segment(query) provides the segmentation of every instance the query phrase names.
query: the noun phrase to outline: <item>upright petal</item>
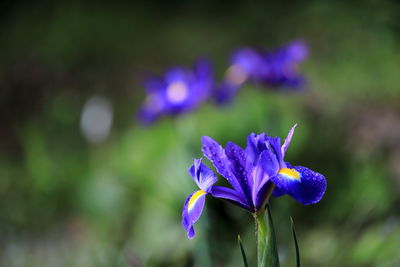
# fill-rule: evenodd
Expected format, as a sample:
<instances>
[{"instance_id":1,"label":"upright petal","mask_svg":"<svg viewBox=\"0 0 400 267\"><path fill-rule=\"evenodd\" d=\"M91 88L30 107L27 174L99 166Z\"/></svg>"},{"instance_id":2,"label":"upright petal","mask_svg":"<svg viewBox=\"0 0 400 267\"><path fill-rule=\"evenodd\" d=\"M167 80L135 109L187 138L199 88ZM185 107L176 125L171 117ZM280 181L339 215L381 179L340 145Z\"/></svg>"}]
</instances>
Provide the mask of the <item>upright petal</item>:
<instances>
[{"instance_id":1,"label":"upright petal","mask_svg":"<svg viewBox=\"0 0 400 267\"><path fill-rule=\"evenodd\" d=\"M199 188L206 192L208 192L210 187L216 182L217 182L217 178L214 172L210 169L204 164L203 165L202 160L201 158L199 159L194 159L194 163L188 170L189 174L192 176L194 181L195 181Z\"/></svg>"},{"instance_id":2,"label":"upright petal","mask_svg":"<svg viewBox=\"0 0 400 267\"><path fill-rule=\"evenodd\" d=\"M191 73L187 70L181 67L176 67L169 69L165 74L165 79L167 84L173 83L179 81L187 81L188 77L190 76L189 73Z\"/></svg>"},{"instance_id":3,"label":"upright petal","mask_svg":"<svg viewBox=\"0 0 400 267\"><path fill-rule=\"evenodd\" d=\"M265 171L263 167L264 163L261 159L253 169L253 178L254 182L253 186L252 197L253 202L256 209L259 209L263 203L264 197L266 192L265 187L266 189L266 184L269 182L270 178L269 174ZM268 153L266 152L268 151L264 152L262 153Z\"/></svg>"},{"instance_id":4,"label":"upright petal","mask_svg":"<svg viewBox=\"0 0 400 267\"><path fill-rule=\"evenodd\" d=\"M183 207L182 216L182 225L186 231L187 233L188 238L192 239L195 235L195 232L193 226L198 220L200 217L204 207L206 192L202 190L198 190L190 194L186 200Z\"/></svg>"},{"instance_id":5,"label":"upright petal","mask_svg":"<svg viewBox=\"0 0 400 267\"><path fill-rule=\"evenodd\" d=\"M252 178L252 174L253 164L251 160L247 155L242 148L232 142L228 142L226 146L225 151L227 157L230 163L229 167L231 171L234 175L239 183L248 203L253 207L252 194L253 182Z\"/></svg>"},{"instance_id":6,"label":"upright petal","mask_svg":"<svg viewBox=\"0 0 400 267\"><path fill-rule=\"evenodd\" d=\"M284 48L285 52L285 57L286 55L287 60L295 63L299 63L303 61L307 58L308 54L308 46L303 41L297 40L289 44Z\"/></svg>"},{"instance_id":7,"label":"upright petal","mask_svg":"<svg viewBox=\"0 0 400 267\"><path fill-rule=\"evenodd\" d=\"M275 176L278 172L280 168L280 164L278 159L275 153L270 149L266 149L268 150L264 150L260 155L260 157L259 162L266 174L270 177Z\"/></svg>"},{"instance_id":8,"label":"upright petal","mask_svg":"<svg viewBox=\"0 0 400 267\"><path fill-rule=\"evenodd\" d=\"M256 166L260 153L263 151L268 148L266 147L267 137L265 133L263 133L258 135L253 133L251 133L247 138L247 146L245 150L247 154L252 160L254 164Z\"/></svg>"},{"instance_id":9,"label":"upright petal","mask_svg":"<svg viewBox=\"0 0 400 267\"><path fill-rule=\"evenodd\" d=\"M235 51L232 56L231 61L232 65L240 67L245 73L246 77L251 77L255 75L258 70L258 67L263 63L263 59L260 53L253 49L249 48L243 48Z\"/></svg>"},{"instance_id":10,"label":"upright petal","mask_svg":"<svg viewBox=\"0 0 400 267\"><path fill-rule=\"evenodd\" d=\"M212 162L218 173L222 175L233 187L237 191L243 193L242 189L237 179L234 175L229 167L230 163L225 153L225 151L216 141L211 138L207 136L202 136L202 151L205 157L206 157Z\"/></svg>"},{"instance_id":11,"label":"upright petal","mask_svg":"<svg viewBox=\"0 0 400 267\"><path fill-rule=\"evenodd\" d=\"M194 81L192 84L192 92L191 97L192 95L191 101L197 106L210 97L212 92L213 82L213 70L212 65L209 60L205 59L199 59L196 63L193 68L194 77Z\"/></svg>"},{"instance_id":12,"label":"upright petal","mask_svg":"<svg viewBox=\"0 0 400 267\"><path fill-rule=\"evenodd\" d=\"M274 155L275 153L276 158L278 161L281 167L282 168L286 167L285 163L283 160L283 155L281 152L281 142L279 137L268 137L267 140L267 149L270 150Z\"/></svg>"},{"instance_id":13,"label":"upright petal","mask_svg":"<svg viewBox=\"0 0 400 267\"><path fill-rule=\"evenodd\" d=\"M297 126L297 124L295 124L290 130L287 137L286 138L283 145L282 145L281 149L281 153L284 158L284 156L285 154L287 149L290 144L292 137L294 133L294 131Z\"/></svg>"},{"instance_id":14,"label":"upright petal","mask_svg":"<svg viewBox=\"0 0 400 267\"><path fill-rule=\"evenodd\" d=\"M271 181L276 185L276 190L275 195L289 194L291 196L296 200L301 203L305 205L313 204L319 202L323 196L325 192L326 188L326 182L325 177L321 174L313 171L305 167L297 166L293 168L284 168L280 170L277 175L271 177Z\"/></svg>"}]
</instances>

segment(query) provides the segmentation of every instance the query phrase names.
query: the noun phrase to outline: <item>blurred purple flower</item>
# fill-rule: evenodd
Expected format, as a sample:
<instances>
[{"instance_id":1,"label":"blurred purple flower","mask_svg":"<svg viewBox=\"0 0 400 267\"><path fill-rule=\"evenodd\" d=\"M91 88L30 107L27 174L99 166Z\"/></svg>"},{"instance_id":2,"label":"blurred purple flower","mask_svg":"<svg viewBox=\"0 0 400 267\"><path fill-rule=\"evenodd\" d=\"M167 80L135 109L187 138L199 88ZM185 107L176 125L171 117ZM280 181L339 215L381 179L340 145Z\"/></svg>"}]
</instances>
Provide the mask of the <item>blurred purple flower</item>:
<instances>
[{"instance_id":1,"label":"blurred purple flower","mask_svg":"<svg viewBox=\"0 0 400 267\"><path fill-rule=\"evenodd\" d=\"M308 47L303 41L295 41L274 51L263 53L251 48L245 48L239 49L233 53L229 67L226 72L225 77L221 84L216 91L216 96L217 102L222 103L228 102L233 98L244 83L249 81L266 86L278 87L283 88L298 89L303 87L305 82L303 77L298 71L298 65L306 59L308 55Z\"/></svg>"},{"instance_id":2,"label":"blurred purple flower","mask_svg":"<svg viewBox=\"0 0 400 267\"><path fill-rule=\"evenodd\" d=\"M210 160L218 173L226 179L233 188L213 185L218 181L215 173L201 162L201 159L194 159L194 165L189 168L189 172L200 189L190 194L184 203L182 215L182 224L190 239L196 236L193 227L194 223L200 218L204 206L206 194L210 194L215 197L224 199L253 213L263 212L272 192L276 197L287 193L300 203L307 205L320 201L326 191L326 182L324 176L305 167L299 166L294 167L283 159L294 132L296 125L289 131L289 133L282 146L279 137L270 137L264 133L258 135L253 133L248 136L245 150L230 141L224 148L211 138L206 136L202 137L202 149L204 156Z\"/></svg>"},{"instance_id":3,"label":"blurred purple flower","mask_svg":"<svg viewBox=\"0 0 400 267\"><path fill-rule=\"evenodd\" d=\"M198 60L192 69L185 69L181 67L170 68L163 77L150 77L145 84L147 96L146 100L140 109L138 115L139 121L144 124L150 124L159 118L164 115L175 115L192 111L198 107L209 98L212 92L213 80L212 65L206 60Z\"/></svg>"}]
</instances>

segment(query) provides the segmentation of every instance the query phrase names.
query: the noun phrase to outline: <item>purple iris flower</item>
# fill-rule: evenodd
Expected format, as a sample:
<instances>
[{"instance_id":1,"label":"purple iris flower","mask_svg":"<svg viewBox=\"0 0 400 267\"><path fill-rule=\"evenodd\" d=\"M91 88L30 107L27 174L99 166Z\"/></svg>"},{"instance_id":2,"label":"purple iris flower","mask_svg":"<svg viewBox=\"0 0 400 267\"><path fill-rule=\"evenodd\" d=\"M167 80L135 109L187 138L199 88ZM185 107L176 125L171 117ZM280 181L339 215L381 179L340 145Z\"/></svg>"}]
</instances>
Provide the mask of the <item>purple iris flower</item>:
<instances>
[{"instance_id":1,"label":"purple iris flower","mask_svg":"<svg viewBox=\"0 0 400 267\"><path fill-rule=\"evenodd\" d=\"M151 77L145 84L147 96L146 101L140 109L138 115L140 121L144 124L150 124L159 118L164 115L175 115L192 111L200 106L206 100L210 97L213 84L213 76L211 64L205 60L198 60L192 69L185 69L181 67L170 68L163 77Z\"/></svg>"},{"instance_id":2,"label":"purple iris flower","mask_svg":"<svg viewBox=\"0 0 400 267\"><path fill-rule=\"evenodd\" d=\"M226 72L225 77L221 84L217 89L216 94L217 102L222 103L229 102L236 94L243 84L250 80L255 83L267 86L287 88L298 89L303 87L305 83L303 76L298 71L298 65L308 57L308 47L303 41L295 41L286 45L271 52L260 52L254 49L248 48L239 49L233 53L229 67Z\"/></svg>"},{"instance_id":3,"label":"purple iris flower","mask_svg":"<svg viewBox=\"0 0 400 267\"><path fill-rule=\"evenodd\" d=\"M254 214L264 211L272 191L276 197L287 194L304 205L312 204L320 201L326 191L326 181L323 175L301 166L293 166L289 163L284 161L284 157L294 132L296 125L291 128L287 137L282 145L279 137L271 137L264 133L260 134L250 134L247 139L247 147L243 149L230 141L224 148L211 138L206 136L202 137L202 149L204 156L210 160L218 173L228 181L232 187L214 186L217 181L217 177L213 171L203 164L201 159L195 159L193 166L189 167L189 172L200 189L190 194L184 204L182 215L182 224L190 239L196 236L193 227L194 223L199 219L203 209L206 195L224 199L249 211Z\"/></svg>"},{"instance_id":4,"label":"purple iris flower","mask_svg":"<svg viewBox=\"0 0 400 267\"><path fill-rule=\"evenodd\" d=\"M298 65L308 57L308 49L305 43L300 41L296 41L287 45L272 52L267 52L264 54L265 62L265 66L264 66L256 79L260 83L276 87L283 87L296 89L301 88L304 84L304 78L298 71Z\"/></svg>"}]
</instances>

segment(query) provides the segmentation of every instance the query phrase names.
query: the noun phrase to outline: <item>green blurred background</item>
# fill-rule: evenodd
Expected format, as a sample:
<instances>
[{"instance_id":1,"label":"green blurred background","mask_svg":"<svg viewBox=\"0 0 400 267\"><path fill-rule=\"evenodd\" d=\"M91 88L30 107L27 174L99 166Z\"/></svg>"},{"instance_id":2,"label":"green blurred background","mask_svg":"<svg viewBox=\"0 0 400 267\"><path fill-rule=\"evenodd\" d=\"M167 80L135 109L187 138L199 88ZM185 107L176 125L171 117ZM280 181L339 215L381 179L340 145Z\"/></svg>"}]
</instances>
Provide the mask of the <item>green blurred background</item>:
<instances>
[{"instance_id":1,"label":"green blurred background","mask_svg":"<svg viewBox=\"0 0 400 267\"><path fill-rule=\"evenodd\" d=\"M254 225L248 212L216 199L208 198L204 215L196 225L197 237L188 241L180 223L183 200L196 188L186 171L194 158L201 156L200 136L207 134L223 144L229 140L243 145L249 132L265 132L283 137L295 122L299 124L287 156L289 162L309 167L325 175L328 183L326 195L319 204L304 207L287 196L271 201L282 266L294 266L295 255L290 230L290 215L295 219L303 266L400 266L400 1L283 1L275 2L230 0L193 2L152 0L143 2L107 1L94 2L4 1L0 4L0 223L0 266L242 266L236 239L240 233L250 260L255 267ZM302 39L310 45L310 57L301 68L311 84L309 90L302 93L293 93L246 86L232 105L220 108L210 104L193 113L174 119L166 118L151 127L142 127L135 122L134 115L145 96L140 81L148 71L158 73L173 65L191 65L199 55L207 55L214 61L217 79L222 78L231 50L242 45L273 48L295 39Z\"/></svg>"}]
</instances>

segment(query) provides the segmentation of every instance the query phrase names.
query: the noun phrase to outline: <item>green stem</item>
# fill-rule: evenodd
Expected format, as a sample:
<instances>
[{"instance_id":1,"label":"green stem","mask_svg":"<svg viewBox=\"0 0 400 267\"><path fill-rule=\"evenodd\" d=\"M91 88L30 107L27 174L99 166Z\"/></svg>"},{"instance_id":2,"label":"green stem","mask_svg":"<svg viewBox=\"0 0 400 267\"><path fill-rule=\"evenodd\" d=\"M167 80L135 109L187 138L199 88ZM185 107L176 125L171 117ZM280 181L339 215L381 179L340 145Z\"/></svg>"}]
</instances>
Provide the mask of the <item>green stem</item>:
<instances>
[{"instance_id":1,"label":"green stem","mask_svg":"<svg viewBox=\"0 0 400 267\"><path fill-rule=\"evenodd\" d=\"M258 266L263 266L263 262L264 260L263 258L266 245L266 231L265 212L262 212L257 214L253 214L255 220L256 226L257 246Z\"/></svg>"},{"instance_id":2,"label":"green stem","mask_svg":"<svg viewBox=\"0 0 400 267\"><path fill-rule=\"evenodd\" d=\"M257 245L258 263L258 267L279 267L279 259L277 250L275 233L271 215L269 207L267 205L267 217L264 211L263 212L255 213L253 214L255 221L256 225Z\"/></svg>"}]
</instances>

